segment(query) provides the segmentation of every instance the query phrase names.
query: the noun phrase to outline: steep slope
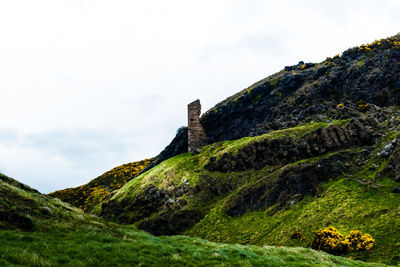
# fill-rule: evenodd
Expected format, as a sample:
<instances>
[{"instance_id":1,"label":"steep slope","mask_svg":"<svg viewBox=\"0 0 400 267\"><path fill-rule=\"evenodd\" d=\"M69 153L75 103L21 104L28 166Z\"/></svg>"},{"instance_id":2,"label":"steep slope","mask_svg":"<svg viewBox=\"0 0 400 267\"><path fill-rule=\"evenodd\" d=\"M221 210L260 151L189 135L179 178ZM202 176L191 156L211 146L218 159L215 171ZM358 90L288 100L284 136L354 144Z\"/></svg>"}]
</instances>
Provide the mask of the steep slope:
<instances>
[{"instance_id":1,"label":"steep slope","mask_svg":"<svg viewBox=\"0 0 400 267\"><path fill-rule=\"evenodd\" d=\"M203 148L200 153L185 153L169 159L127 183L108 201L102 204L101 216L122 223L135 225L156 235L184 233L214 241L261 245L309 246L314 232L328 225L334 225L347 235L352 229L370 233L377 241L376 246L370 253L354 252L348 254L358 259L395 264L400 263L400 230L399 213L400 209L399 178L396 170L400 169L400 115L397 107L380 108L368 103L364 113L352 108L339 105L330 113L340 115L354 110L352 119L334 120L328 117L322 122L312 122L258 136L214 143ZM299 231L306 235L306 240L291 239L292 234Z\"/></svg>"},{"instance_id":2,"label":"steep slope","mask_svg":"<svg viewBox=\"0 0 400 267\"><path fill-rule=\"evenodd\" d=\"M139 175L139 174L144 168L148 166L152 159L147 159L140 161L126 164L116 167L111 170L92 180L87 184L74 188L69 188L53 192L47 195L55 197L87 212L91 212L95 208L102 202L111 196L112 191L119 189L129 181Z\"/></svg>"},{"instance_id":3,"label":"steep slope","mask_svg":"<svg viewBox=\"0 0 400 267\"><path fill-rule=\"evenodd\" d=\"M136 265L155 266L166 265L171 266L194 265L199 266L222 265L231 265L250 266L259 265L280 266L284 265L299 266L307 265L312 266L382 266L378 264L367 264L303 248L263 247L220 244L182 236L168 237L155 237L127 226L122 226L107 222L95 216L86 214L58 200L42 195L10 178L1 175L0 186L0 265L5 266L131 266Z\"/></svg>"},{"instance_id":4,"label":"steep slope","mask_svg":"<svg viewBox=\"0 0 400 267\"><path fill-rule=\"evenodd\" d=\"M400 33L398 35L346 50L341 54L317 64L300 62L296 65L286 67L281 71L270 76L256 83L223 101L205 113L201 118L201 122L209 138L209 144L220 141L232 140L248 136L256 136L274 130L283 129L314 120L322 120L328 117L339 118L350 118L356 113L362 110L366 102L381 106L400 105ZM163 161L173 156L187 152L187 128L180 130L169 146L157 156L145 170L148 170ZM336 114L334 109L338 103L343 103L350 110Z\"/></svg>"},{"instance_id":5,"label":"steep slope","mask_svg":"<svg viewBox=\"0 0 400 267\"><path fill-rule=\"evenodd\" d=\"M201 122L207 134L209 146L204 147L199 154L187 153L187 128L181 129L170 145L155 158L140 176L126 184L109 200L102 204L101 216L125 224L134 223L140 228L157 235L186 233L216 241L257 244L306 245L311 243L312 233L325 226L334 225L341 228L346 234L355 229L371 232L378 240L375 250L371 254L352 253L352 256L365 260L375 260L388 263L398 263L400 259L399 251L400 229L398 214L400 206L398 176L399 166L397 137L399 133L400 75L400 34L392 37L350 49L318 64L301 62L297 65L289 67L258 82L220 103L201 116ZM294 240L289 237L298 230L307 235L307 241Z\"/></svg>"}]
</instances>

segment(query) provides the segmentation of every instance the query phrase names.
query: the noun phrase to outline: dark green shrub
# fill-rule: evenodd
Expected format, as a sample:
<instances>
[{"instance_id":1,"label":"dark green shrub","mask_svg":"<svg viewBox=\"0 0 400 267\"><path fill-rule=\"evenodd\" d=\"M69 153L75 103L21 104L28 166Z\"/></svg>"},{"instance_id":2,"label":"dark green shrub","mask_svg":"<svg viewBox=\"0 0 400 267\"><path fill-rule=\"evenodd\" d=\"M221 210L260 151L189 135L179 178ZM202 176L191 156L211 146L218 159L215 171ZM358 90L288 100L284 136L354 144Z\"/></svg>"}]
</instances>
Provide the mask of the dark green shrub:
<instances>
[{"instance_id":1,"label":"dark green shrub","mask_svg":"<svg viewBox=\"0 0 400 267\"><path fill-rule=\"evenodd\" d=\"M291 238L294 239L302 241L306 239L305 238L302 232L300 231L296 231L291 234Z\"/></svg>"}]
</instances>

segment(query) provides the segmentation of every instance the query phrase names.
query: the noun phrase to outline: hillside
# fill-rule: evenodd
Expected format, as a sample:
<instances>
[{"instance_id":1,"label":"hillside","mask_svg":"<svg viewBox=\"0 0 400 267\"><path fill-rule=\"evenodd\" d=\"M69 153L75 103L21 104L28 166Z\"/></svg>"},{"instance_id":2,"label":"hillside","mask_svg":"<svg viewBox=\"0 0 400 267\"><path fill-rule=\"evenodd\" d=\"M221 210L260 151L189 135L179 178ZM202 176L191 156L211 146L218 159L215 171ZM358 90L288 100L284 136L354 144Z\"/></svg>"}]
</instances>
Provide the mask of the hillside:
<instances>
[{"instance_id":1,"label":"hillside","mask_svg":"<svg viewBox=\"0 0 400 267\"><path fill-rule=\"evenodd\" d=\"M113 191L119 189L129 181L139 175L140 172L149 164L152 159L146 159L141 161L124 164L113 169L92 180L87 184L74 188L69 188L53 192L48 194L49 196L57 198L87 212L91 211L95 208L102 202L110 197Z\"/></svg>"},{"instance_id":2,"label":"hillside","mask_svg":"<svg viewBox=\"0 0 400 267\"><path fill-rule=\"evenodd\" d=\"M399 219L400 196L396 179L391 170L399 168L400 147L395 138L400 134L400 116L381 123L391 125L392 130L374 128L366 122L371 118L366 115L364 122L343 120L326 123L312 123L255 137L217 143L204 147L198 155L187 153L171 158L131 181L117 192L109 201L103 203L101 216L123 224L135 223L138 227L157 235L182 233L215 241L259 245L309 246L314 231L332 224L347 234L355 229L371 233L378 241L372 253L352 253L351 256L364 260L377 261L394 264L399 262L400 223ZM298 230L308 238L304 241L291 239L292 234ZM391 156L381 156L388 144L393 144ZM324 132L330 137L323 141Z\"/></svg>"},{"instance_id":3,"label":"hillside","mask_svg":"<svg viewBox=\"0 0 400 267\"><path fill-rule=\"evenodd\" d=\"M349 259L338 257L304 248L266 247L221 244L183 236L165 237L154 237L131 226L122 226L107 222L95 216L86 214L60 201L41 194L30 188L1 174L0 187L0 265L5 266L129 266L137 265L146 266L180 266L184 265L193 266L227 265L236 266L252 266L256 265L281 266L285 265L296 266L357 266L383 266L378 264L367 264Z\"/></svg>"},{"instance_id":4,"label":"hillside","mask_svg":"<svg viewBox=\"0 0 400 267\"><path fill-rule=\"evenodd\" d=\"M301 62L272 75L218 104L201 116L201 122L207 134L209 144L198 153L184 153L187 149L187 128L180 131L168 147L154 159L142 174L129 182L107 201L103 203L99 214L105 218L123 224L135 224L139 228L157 235L185 234L214 241L258 245L310 246L314 232L324 227L333 225L346 235L353 229L369 233L378 241L372 252L351 252L344 255L367 261L373 261L391 264L400 264L400 175L400 46L400 34L392 37L350 49L319 64ZM291 238L296 231L305 236L304 240Z\"/></svg>"},{"instance_id":5,"label":"hillside","mask_svg":"<svg viewBox=\"0 0 400 267\"><path fill-rule=\"evenodd\" d=\"M203 114L200 120L209 139L208 144L221 141L233 140L248 136L257 136L275 130L283 129L315 120L327 120L331 118L349 118L358 114L364 103L374 104L381 107L385 106L400 105L400 34L392 37L375 41L369 44L348 49L342 53L319 63L305 63L301 61L297 65L287 66L281 71L255 83L223 101ZM164 160L187 151L187 128L182 128L170 144L158 155L146 169L150 169ZM345 108L352 108L338 114L335 108L340 103L345 104Z\"/></svg>"}]
</instances>

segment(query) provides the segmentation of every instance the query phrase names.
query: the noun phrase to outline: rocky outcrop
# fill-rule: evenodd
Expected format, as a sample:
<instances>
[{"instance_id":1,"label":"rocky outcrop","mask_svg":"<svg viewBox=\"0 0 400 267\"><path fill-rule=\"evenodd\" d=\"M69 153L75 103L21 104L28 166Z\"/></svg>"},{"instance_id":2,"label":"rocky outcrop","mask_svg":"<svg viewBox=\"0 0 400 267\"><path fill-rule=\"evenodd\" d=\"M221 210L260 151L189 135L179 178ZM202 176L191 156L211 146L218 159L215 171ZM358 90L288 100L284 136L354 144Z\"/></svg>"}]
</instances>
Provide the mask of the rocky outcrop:
<instances>
[{"instance_id":1,"label":"rocky outcrop","mask_svg":"<svg viewBox=\"0 0 400 267\"><path fill-rule=\"evenodd\" d=\"M231 180L225 180L219 179L211 175L204 174L201 178L197 184L190 192L191 194L196 196L199 201L210 201L216 197L221 196L236 189L240 185Z\"/></svg>"},{"instance_id":2,"label":"rocky outcrop","mask_svg":"<svg viewBox=\"0 0 400 267\"><path fill-rule=\"evenodd\" d=\"M343 52L342 56L327 60L318 64L300 62L299 64L289 67L261 81L226 99L205 113L200 119L202 125L208 137L208 143L227 140L232 140L247 136L261 135L270 131L295 126L302 122L308 122L312 120L323 120L329 118L348 118L360 116L358 101L363 100L371 106L387 106L400 104L400 49L382 41L382 45L369 51L353 48ZM148 169L166 159L187 151L187 131L178 133L172 142L154 161ZM344 108L339 110L335 107L340 103L344 104ZM400 40L400 36L395 36L392 40Z\"/></svg>"},{"instance_id":3,"label":"rocky outcrop","mask_svg":"<svg viewBox=\"0 0 400 267\"><path fill-rule=\"evenodd\" d=\"M143 191L143 192L137 195L132 199L125 198L120 202L112 201L104 202L102 205L102 210L100 216L102 216L109 219L114 218L118 218L118 222L122 224L126 224L131 223L148 216L155 212L160 210L168 198L167 192L161 189L159 189L153 185L148 185Z\"/></svg>"},{"instance_id":4,"label":"rocky outcrop","mask_svg":"<svg viewBox=\"0 0 400 267\"><path fill-rule=\"evenodd\" d=\"M393 179L398 182L400 182L400 146L394 153L390 161L388 170L392 175Z\"/></svg>"},{"instance_id":5,"label":"rocky outcrop","mask_svg":"<svg viewBox=\"0 0 400 267\"><path fill-rule=\"evenodd\" d=\"M377 174L380 177L386 176L390 177L396 181L396 182L400 182L400 135L397 136L397 137L386 145L384 147L380 153L378 155L385 157L389 157L389 161L388 165L384 170Z\"/></svg>"},{"instance_id":6,"label":"rocky outcrop","mask_svg":"<svg viewBox=\"0 0 400 267\"><path fill-rule=\"evenodd\" d=\"M317 196L320 192L320 184L343 173L360 168L365 159L363 155L369 155L368 146L375 144L376 138L381 135L384 116L380 117L375 114L371 114L362 118L352 119L346 124L339 125L333 124L300 135L295 138L285 137L270 139L266 138L246 144L236 152L228 153L217 159L210 158L209 162L203 167L207 170L198 169L197 172L201 172L195 186L190 186L187 180L183 180L181 184L177 185L171 179L160 187L150 184L144 188L127 195L123 198L115 198L103 203L102 207L101 216L125 224L137 223L139 229L145 230L157 235L179 234L192 227L202 219L207 213L206 203L211 203L217 199L226 197L223 209L229 216L238 216L248 211L268 208L274 206L274 210L281 209L300 201L306 195ZM253 172L268 165L273 167L259 172ZM352 152L357 150L361 146L366 147L362 153ZM160 181L156 176L147 181ZM204 151L202 155L209 157L208 151ZM188 159L195 159L189 155ZM355 149L345 149L351 147Z\"/></svg>"},{"instance_id":7,"label":"rocky outcrop","mask_svg":"<svg viewBox=\"0 0 400 267\"><path fill-rule=\"evenodd\" d=\"M151 184L147 186L139 193L132 198L125 198L120 201L114 200L103 202L100 216L111 220L115 220L122 224L129 224L148 217L154 213L164 210L169 210L173 209L178 210L184 207L187 203L183 200L177 199L184 194L188 193L192 189L187 181L185 179L181 184L181 185L170 190L160 189Z\"/></svg>"},{"instance_id":8,"label":"rocky outcrop","mask_svg":"<svg viewBox=\"0 0 400 267\"><path fill-rule=\"evenodd\" d=\"M165 211L154 218L148 218L144 220L139 224L138 228L142 230L148 231L154 235L173 235L181 233L185 230L193 226L205 216L199 210L182 209L174 212L169 212Z\"/></svg>"},{"instance_id":9,"label":"rocky outcrop","mask_svg":"<svg viewBox=\"0 0 400 267\"><path fill-rule=\"evenodd\" d=\"M340 175L347 170L343 162L351 157L352 153L344 152L321 159L314 163L307 163L291 166L285 169L277 175L277 179L271 179L270 175L256 183L240 189L238 193L232 198L226 201L223 209L229 216L238 216L250 211L254 211L260 209L266 209L277 204L277 209L281 209L287 205L291 205L302 199L306 195L316 196L318 192L318 185L323 182Z\"/></svg>"},{"instance_id":10,"label":"rocky outcrop","mask_svg":"<svg viewBox=\"0 0 400 267\"><path fill-rule=\"evenodd\" d=\"M305 135L298 140L288 137L283 137L275 139L265 139L259 142L253 142L239 149L238 153L232 154L224 153L220 159L213 158L204 166L205 170L226 172L233 171L243 171L251 168L256 169L260 169L266 166L283 165L300 160L317 156L332 151L350 146L371 145L373 137L373 132L367 121L364 122L354 119L345 127L333 125L326 128L323 127L315 130Z\"/></svg>"}]
</instances>

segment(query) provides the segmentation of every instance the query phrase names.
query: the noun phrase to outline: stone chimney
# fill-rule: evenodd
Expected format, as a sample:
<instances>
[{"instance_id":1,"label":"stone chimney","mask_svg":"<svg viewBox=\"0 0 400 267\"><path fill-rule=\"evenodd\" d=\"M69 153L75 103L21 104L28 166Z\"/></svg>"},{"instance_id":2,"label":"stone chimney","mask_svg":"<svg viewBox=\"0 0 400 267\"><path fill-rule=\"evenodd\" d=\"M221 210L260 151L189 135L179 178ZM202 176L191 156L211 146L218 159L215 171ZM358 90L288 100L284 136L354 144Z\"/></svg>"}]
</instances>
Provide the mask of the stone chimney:
<instances>
[{"instance_id":1,"label":"stone chimney","mask_svg":"<svg viewBox=\"0 0 400 267\"><path fill-rule=\"evenodd\" d=\"M201 124L199 119L201 112L201 107L200 100L196 100L188 105L188 151L194 151L198 152L202 146L206 145L206 134Z\"/></svg>"}]
</instances>

